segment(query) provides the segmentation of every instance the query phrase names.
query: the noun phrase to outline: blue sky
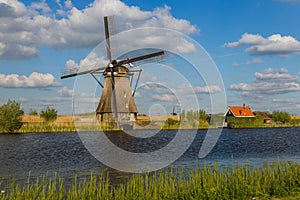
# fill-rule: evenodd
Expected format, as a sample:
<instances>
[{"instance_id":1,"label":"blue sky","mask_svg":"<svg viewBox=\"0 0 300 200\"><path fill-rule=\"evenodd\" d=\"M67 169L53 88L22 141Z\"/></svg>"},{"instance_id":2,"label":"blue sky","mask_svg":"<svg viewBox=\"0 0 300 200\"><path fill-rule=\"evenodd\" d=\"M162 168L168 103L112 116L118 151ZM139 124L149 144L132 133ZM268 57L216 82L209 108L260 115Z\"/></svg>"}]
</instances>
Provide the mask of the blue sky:
<instances>
[{"instance_id":1,"label":"blue sky","mask_svg":"<svg viewBox=\"0 0 300 200\"><path fill-rule=\"evenodd\" d=\"M224 1L220 0L204 1L175 1L171 0L163 1L140 1L128 0L124 1L108 0L84 1L64 0L19 1L15 0L0 0L0 104L4 103L9 99L20 101L26 113L31 109L41 110L48 106L56 107L60 114L72 114L72 96L74 92L74 79L60 80L61 73L65 68L82 66L90 52L103 40L103 15L115 16L118 31L142 27L156 27L173 29L186 35L201 45L208 53L216 65L223 80L224 86L215 84L210 85L199 79L188 81L199 99L199 107L210 111L209 107L210 97L219 93L226 92L227 105L236 105L249 104L253 110L270 111L281 110L300 115L300 88L299 84L300 70L300 20L300 0L264 0ZM155 105L159 111L163 105L167 114L177 102L172 96L172 89L182 90L183 84L175 88L176 81L166 87L161 80L167 77L151 74L152 81L161 84L151 85L149 77L145 83L141 82L136 99L140 112L144 113L157 112L152 110ZM86 103L97 104L101 89L94 89L95 95L80 93L80 99ZM152 99L152 106L145 106L145 96L143 92L152 87L152 93L147 93ZM149 68L145 67L144 77L150 74ZM150 38L150 43L155 41Z\"/></svg>"}]
</instances>

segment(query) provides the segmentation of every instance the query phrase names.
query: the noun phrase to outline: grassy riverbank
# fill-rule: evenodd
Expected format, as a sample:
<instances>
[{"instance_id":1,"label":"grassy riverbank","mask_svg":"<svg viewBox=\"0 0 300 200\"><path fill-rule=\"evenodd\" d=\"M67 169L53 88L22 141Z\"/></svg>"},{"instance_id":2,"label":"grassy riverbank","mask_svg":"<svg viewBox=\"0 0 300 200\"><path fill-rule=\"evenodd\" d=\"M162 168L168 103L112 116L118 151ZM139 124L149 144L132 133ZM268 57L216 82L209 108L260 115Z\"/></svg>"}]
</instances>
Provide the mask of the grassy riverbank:
<instances>
[{"instance_id":1,"label":"grassy riverbank","mask_svg":"<svg viewBox=\"0 0 300 200\"><path fill-rule=\"evenodd\" d=\"M255 167L251 169L250 165L235 165L220 169L217 162L213 167L205 166L189 173L185 171L181 170L177 172L171 171L162 171L152 174L137 174L132 177L125 183L113 187L105 174L95 175L92 174L85 178L78 178L75 176L70 183L66 183L64 179L57 176L51 177L40 177L33 181L29 177L26 184L22 186L18 185L15 181L10 181L6 182L7 187L2 187L5 181L0 179L0 199L85 199L168 199L295 199L300 198L300 165L293 162L279 162L267 165L262 168Z\"/></svg>"},{"instance_id":2,"label":"grassy riverbank","mask_svg":"<svg viewBox=\"0 0 300 200\"><path fill-rule=\"evenodd\" d=\"M69 132L84 131L107 130L107 131L114 130L120 130L113 122L101 124L97 122L94 115L74 116L58 116L56 120L51 122L46 122L39 116L24 115L22 119L23 124L20 130L16 131L19 133L48 132ZM162 129L166 130L183 129L198 129L219 128L222 123L216 123L208 124L207 122L185 121L181 121L169 118L159 121L141 120L137 120L135 123L135 129ZM251 123L247 122L243 123L236 123L235 121L233 128L270 128L285 127L300 126L300 119L296 119L290 123L271 123L267 124L261 123ZM0 129L0 134L2 131Z\"/></svg>"}]
</instances>

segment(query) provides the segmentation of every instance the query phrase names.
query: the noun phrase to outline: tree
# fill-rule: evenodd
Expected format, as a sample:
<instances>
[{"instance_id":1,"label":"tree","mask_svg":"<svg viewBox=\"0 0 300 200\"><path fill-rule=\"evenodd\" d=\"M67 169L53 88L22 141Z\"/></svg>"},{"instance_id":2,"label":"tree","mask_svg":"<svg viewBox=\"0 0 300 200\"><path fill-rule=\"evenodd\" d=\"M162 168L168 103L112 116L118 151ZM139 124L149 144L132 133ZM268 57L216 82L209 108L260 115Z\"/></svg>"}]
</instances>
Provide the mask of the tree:
<instances>
[{"instance_id":1,"label":"tree","mask_svg":"<svg viewBox=\"0 0 300 200\"><path fill-rule=\"evenodd\" d=\"M186 114L186 117L189 122L193 122L194 120L194 111L192 110L188 110Z\"/></svg>"},{"instance_id":2,"label":"tree","mask_svg":"<svg viewBox=\"0 0 300 200\"><path fill-rule=\"evenodd\" d=\"M276 110L278 111L273 111L272 114L272 119L276 122L287 123L291 121L291 117L289 113L280 111Z\"/></svg>"},{"instance_id":3,"label":"tree","mask_svg":"<svg viewBox=\"0 0 300 200\"><path fill-rule=\"evenodd\" d=\"M200 109L199 112L198 116L199 114L199 120L202 122L206 122L207 120L207 116L205 110Z\"/></svg>"},{"instance_id":4,"label":"tree","mask_svg":"<svg viewBox=\"0 0 300 200\"><path fill-rule=\"evenodd\" d=\"M37 116L38 114L36 110L30 109L29 114L30 115Z\"/></svg>"},{"instance_id":5,"label":"tree","mask_svg":"<svg viewBox=\"0 0 300 200\"><path fill-rule=\"evenodd\" d=\"M15 101L8 100L8 102L0 107L0 129L5 132L12 133L21 128L23 124L22 121L22 116L24 113L24 112L21 108L19 103Z\"/></svg>"},{"instance_id":6,"label":"tree","mask_svg":"<svg viewBox=\"0 0 300 200\"><path fill-rule=\"evenodd\" d=\"M50 108L49 105L46 109L41 111L40 115L46 122L47 120L47 122L56 120L57 116L57 110L53 108Z\"/></svg>"},{"instance_id":7,"label":"tree","mask_svg":"<svg viewBox=\"0 0 300 200\"><path fill-rule=\"evenodd\" d=\"M186 111L183 109L181 112L180 118L182 118L180 119L184 121L186 116Z\"/></svg>"}]
</instances>

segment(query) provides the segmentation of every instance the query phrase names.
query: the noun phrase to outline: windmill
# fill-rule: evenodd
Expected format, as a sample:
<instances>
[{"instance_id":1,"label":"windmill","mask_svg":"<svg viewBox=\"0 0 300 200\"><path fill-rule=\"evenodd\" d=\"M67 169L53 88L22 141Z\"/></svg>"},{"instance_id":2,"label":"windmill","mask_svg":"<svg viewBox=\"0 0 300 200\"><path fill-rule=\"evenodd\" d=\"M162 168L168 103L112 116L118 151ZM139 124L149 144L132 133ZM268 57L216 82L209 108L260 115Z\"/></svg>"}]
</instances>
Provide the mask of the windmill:
<instances>
[{"instance_id":1,"label":"windmill","mask_svg":"<svg viewBox=\"0 0 300 200\"><path fill-rule=\"evenodd\" d=\"M86 74L90 74L97 82L103 89L102 94L97 107L96 112L99 121L109 121L113 120L117 123L119 127L123 127L127 126L132 127L135 120L136 120L138 111L134 100L134 96L138 81L142 70L136 68L131 65L132 63L164 55L164 51L159 51L152 53L132 58L127 58L124 60L118 61L112 58L111 48L108 24L108 17L105 15L104 20L105 35L106 45L106 51L109 62L107 66L99 67L94 69L78 72L65 74L61 76L61 80L62 79L73 77ZM136 73L138 73L138 77L133 92L131 86L131 82L130 78ZM95 74L102 74L104 77L104 83L102 84L95 76Z\"/></svg>"}]
</instances>

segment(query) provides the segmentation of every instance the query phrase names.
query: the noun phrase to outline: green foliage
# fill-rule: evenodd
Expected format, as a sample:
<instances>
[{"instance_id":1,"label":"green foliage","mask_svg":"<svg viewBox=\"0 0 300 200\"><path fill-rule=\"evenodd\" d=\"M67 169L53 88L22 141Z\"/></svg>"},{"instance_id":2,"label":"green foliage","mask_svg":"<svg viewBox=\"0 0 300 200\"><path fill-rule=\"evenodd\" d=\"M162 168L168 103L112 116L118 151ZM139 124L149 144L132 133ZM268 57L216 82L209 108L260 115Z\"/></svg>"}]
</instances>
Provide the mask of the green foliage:
<instances>
[{"instance_id":1,"label":"green foliage","mask_svg":"<svg viewBox=\"0 0 300 200\"><path fill-rule=\"evenodd\" d=\"M37 133L46 132L76 132L76 128L74 124L75 123L69 122L56 123L50 124L46 122L30 122L28 123L24 123L22 127L19 131L21 133L34 133L39 132ZM82 127L77 127L80 128Z\"/></svg>"},{"instance_id":2,"label":"green foliage","mask_svg":"<svg viewBox=\"0 0 300 200\"><path fill-rule=\"evenodd\" d=\"M207 120L211 126L216 127L218 127L223 126L224 118L224 114L222 113L218 113L220 114L213 114L208 117Z\"/></svg>"},{"instance_id":3,"label":"green foliage","mask_svg":"<svg viewBox=\"0 0 300 200\"><path fill-rule=\"evenodd\" d=\"M143 127L148 125L152 122L149 120L137 120L135 123L138 125Z\"/></svg>"},{"instance_id":4,"label":"green foliage","mask_svg":"<svg viewBox=\"0 0 300 200\"><path fill-rule=\"evenodd\" d=\"M203 110L201 109L196 111L190 110L189 109L186 113L184 109L181 113L181 119L185 119L191 122L192 121L197 121L206 122L207 120L207 116L205 110Z\"/></svg>"},{"instance_id":5,"label":"green foliage","mask_svg":"<svg viewBox=\"0 0 300 200\"><path fill-rule=\"evenodd\" d=\"M0 131L11 133L12 133L18 130L22 127L22 116L24 113L24 112L20 107L20 103L19 103L15 101L8 100L8 102L0 107Z\"/></svg>"},{"instance_id":6,"label":"green foliage","mask_svg":"<svg viewBox=\"0 0 300 200\"><path fill-rule=\"evenodd\" d=\"M293 119L289 122L293 125L296 126L300 125L300 119Z\"/></svg>"},{"instance_id":7,"label":"green foliage","mask_svg":"<svg viewBox=\"0 0 300 200\"><path fill-rule=\"evenodd\" d=\"M199 110L198 112L198 116L200 121L205 122L207 121L207 115L205 111L206 110Z\"/></svg>"},{"instance_id":8,"label":"green foliage","mask_svg":"<svg viewBox=\"0 0 300 200\"><path fill-rule=\"evenodd\" d=\"M57 110L53 108L47 107L46 109L41 111L40 115L46 122L47 120L47 122L56 120L57 116Z\"/></svg>"},{"instance_id":9,"label":"green foliage","mask_svg":"<svg viewBox=\"0 0 300 200\"><path fill-rule=\"evenodd\" d=\"M26 184L19 184L14 180L7 180L7 186L0 195L0 199L102 199L113 199L117 200L132 199L143 199L147 200L158 199L274 199L279 199L289 197L297 197L294 199L299 199L300 195L300 165L293 162L278 162L269 164L261 168L257 167L251 167L250 164L234 164L220 168L218 162L209 167L205 162L203 166L192 171L178 170L162 170L154 173L136 174L132 176L127 181L116 186L111 186L108 176L103 173L97 175L91 174L85 177L81 177L75 176L68 179L64 179L55 173L53 177L43 176L38 176L34 179L28 177Z\"/></svg>"},{"instance_id":10,"label":"green foliage","mask_svg":"<svg viewBox=\"0 0 300 200\"><path fill-rule=\"evenodd\" d=\"M194 111L192 110L188 110L186 113L186 119L189 121L194 121Z\"/></svg>"},{"instance_id":11,"label":"green foliage","mask_svg":"<svg viewBox=\"0 0 300 200\"><path fill-rule=\"evenodd\" d=\"M271 116L271 114L267 111L257 111L253 112L255 114L253 115L259 116L263 116L265 118L270 118Z\"/></svg>"},{"instance_id":12,"label":"green foliage","mask_svg":"<svg viewBox=\"0 0 300 200\"><path fill-rule=\"evenodd\" d=\"M183 110L181 112L180 118L181 116L181 120L184 120L186 117L186 112L187 111Z\"/></svg>"},{"instance_id":13,"label":"green foliage","mask_svg":"<svg viewBox=\"0 0 300 200\"><path fill-rule=\"evenodd\" d=\"M38 112L36 110L30 109L29 114L29 115L36 116L38 115Z\"/></svg>"},{"instance_id":14,"label":"green foliage","mask_svg":"<svg viewBox=\"0 0 300 200\"><path fill-rule=\"evenodd\" d=\"M274 122L287 123L291 121L291 117L289 113L280 111L276 110L278 111L273 111L272 114L272 118Z\"/></svg>"},{"instance_id":15,"label":"green foliage","mask_svg":"<svg viewBox=\"0 0 300 200\"><path fill-rule=\"evenodd\" d=\"M176 128L178 129L180 124L180 121L169 118L165 121L165 123L163 127L164 128L169 128L167 129L172 128L173 130L173 128L177 129Z\"/></svg>"},{"instance_id":16,"label":"green foliage","mask_svg":"<svg viewBox=\"0 0 300 200\"><path fill-rule=\"evenodd\" d=\"M225 118L227 119L227 122L229 127L236 128L249 128L264 127L264 118L263 116L247 117L238 117L238 118L233 116L229 116Z\"/></svg>"}]
</instances>

